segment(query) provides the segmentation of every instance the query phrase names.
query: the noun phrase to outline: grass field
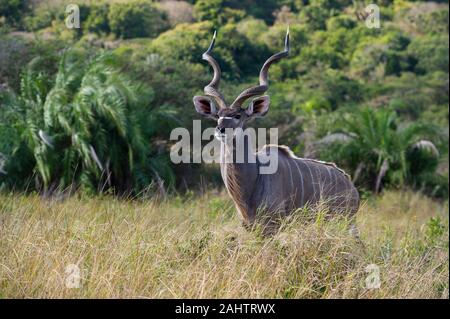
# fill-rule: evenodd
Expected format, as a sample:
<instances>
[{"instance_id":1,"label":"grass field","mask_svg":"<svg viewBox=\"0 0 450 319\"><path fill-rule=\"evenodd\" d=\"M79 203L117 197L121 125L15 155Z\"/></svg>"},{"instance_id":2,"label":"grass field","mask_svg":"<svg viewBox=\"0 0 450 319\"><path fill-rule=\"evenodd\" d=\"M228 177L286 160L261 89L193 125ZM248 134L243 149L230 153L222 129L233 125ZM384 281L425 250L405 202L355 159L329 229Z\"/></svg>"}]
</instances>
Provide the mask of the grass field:
<instances>
[{"instance_id":1,"label":"grass field","mask_svg":"<svg viewBox=\"0 0 450 319\"><path fill-rule=\"evenodd\" d=\"M318 213L312 222L305 211L272 238L266 239L243 229L226 194L210 192L200 197L175 198L162 202L143 200L126 201L108 197L100 198L71 198L62 202L46 200L36 196L0 195L0 298L93 298L97 297L122 298L315 298L449 298L448 203L437 203L417 193L407 192L387 192L379 197L366 200L358 214L358 224L365 247L361 245L348 233L345 220L325 220ZM370 283L375 283L378 268L380 288L368 288Z\"/></svg>"}]
</instances>

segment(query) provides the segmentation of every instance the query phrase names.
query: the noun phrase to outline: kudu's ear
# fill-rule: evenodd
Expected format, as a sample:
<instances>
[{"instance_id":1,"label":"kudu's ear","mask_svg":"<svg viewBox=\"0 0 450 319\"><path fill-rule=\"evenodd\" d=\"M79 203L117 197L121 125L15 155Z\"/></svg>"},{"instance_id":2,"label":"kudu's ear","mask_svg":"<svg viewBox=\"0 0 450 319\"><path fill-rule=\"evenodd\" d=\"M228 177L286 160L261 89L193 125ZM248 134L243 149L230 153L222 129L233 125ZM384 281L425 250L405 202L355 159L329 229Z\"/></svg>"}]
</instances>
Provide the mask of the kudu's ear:
<instances>
[{"instance_id":1,"label":"kudu's ear","mask_svg":"<svg viewBox=\"0 0 450 319\"><path fill-rule=\"evenodd\" d=\"M193 101L196 111L200 114L207 117L214 118L216 117L218 110L213 100L208 97L204 96L194 96Z\"/></svg>"},{"instance_id":2,"label":"kudu's ear","mask_svg":"<svg viewBox=\"0 0 450 319\"><path fill-rule=\"evenodd\" d=\"M266 115L269 109L270 100L269 96L266 95L253 99L249 106L246 110L246 114L250 117L262 117Z\"/></svg>"}]
</instances>

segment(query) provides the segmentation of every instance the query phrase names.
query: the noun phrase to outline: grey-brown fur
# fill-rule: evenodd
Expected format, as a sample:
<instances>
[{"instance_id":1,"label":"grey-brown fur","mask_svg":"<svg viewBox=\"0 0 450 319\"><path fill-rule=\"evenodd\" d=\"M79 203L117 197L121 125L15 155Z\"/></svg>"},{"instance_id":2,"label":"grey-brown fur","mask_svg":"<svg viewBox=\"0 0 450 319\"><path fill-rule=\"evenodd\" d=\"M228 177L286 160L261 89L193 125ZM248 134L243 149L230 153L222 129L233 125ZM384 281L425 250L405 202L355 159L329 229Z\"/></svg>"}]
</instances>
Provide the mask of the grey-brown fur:
<instances>
[{"instance_id":1,"label":"grey-brown fur","mask_svg":"<svg viewBox=\"0 0 450 319\"><path fill-rule=\"evenodd\" d=\"M208 49L201 57L213 66L214 74L212 81L204 88L205 96L195 96L193 100L197 112L207 117L217 120L216 137L222 141L221 162L221 172L226 187L243 219L244 225L251 226L257 222L271 226L275 221L292 213L297 209L309 204L313 205L319 202L327 204L331 213L354 215L359 207L359 195L347 174L332 163L327 163L316 160L298 158L286 146L269 145L256 154L249 152L251 143L248 136L240 130L252 119L265 116L268 112L270 101L269 96L261 96L268 88L268 71L271 64L288 55L289 51L289 29L286 34L284 50L269 57L264 64L259 74L259 85L244 90L231 105L227 104L218 87L220 80L220 68L216 60L211 56L211 52L214 47L216 32ZM262 174L260 170L262 156L262 152L271 153L278 152L278 170L272 174ZM235 149L230 141L244 144L245 161L240 163L228 159L236 159ZM255 97L247 107L243 109L243 104L249 97ZM233 133L226 133L227 129L232 129Z\"/></svg>"},{"instance_id":2,"label":"grey-brown fur","mask_svg":"<svg viewBox=\"0 0 450 319\"><path fill-rule=\"evenodd\" d=\"M286 216L306 205L312 205L322 202L326 204L331 214L346 214L350 216L354 215L359 207L359 196L348 175L334 164L311 159L298 158L286 146L266 145L259 153L255 154L257 160L253 162L247 158L245 163L225 163L224 154L222 154L221 169L222 175L225 185L237 208L246 226L253 226L257 222L264 224L269 221L274 222L280 217ZM262 152L273 152L275 147L278 155L278 171L274 174L260 174L259 167L262 163L258 159ZM247 153L251 143L247 138L245 144L245 152ZM235 149L227 149L224 144L223 152L233 152Z\"/></svg>"}]
</instances>

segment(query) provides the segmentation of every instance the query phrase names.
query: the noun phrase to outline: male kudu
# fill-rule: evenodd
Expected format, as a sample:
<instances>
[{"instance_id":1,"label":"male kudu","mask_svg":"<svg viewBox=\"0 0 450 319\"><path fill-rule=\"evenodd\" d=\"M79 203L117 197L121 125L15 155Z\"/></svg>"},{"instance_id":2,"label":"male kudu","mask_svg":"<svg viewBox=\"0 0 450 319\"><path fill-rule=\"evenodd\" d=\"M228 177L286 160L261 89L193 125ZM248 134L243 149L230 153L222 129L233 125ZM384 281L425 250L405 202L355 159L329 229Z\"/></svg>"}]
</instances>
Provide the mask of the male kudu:
<instances>
[{"instance_id":1,"label":"male kudu","mask_svg":"<svg viewBox=\"0 0 450 319\"><path fill-rule=\"evenodd\" d=\"M271 226L278 225L279 217L283 217L308 204L312 205L324 201L332 214L346 214L351 217L356 213L359 207L359 194L347 174L333 163L329 163L316 160L296 157L287 146L267 145L258 153L249 152L253 144L248 135L244 134L242 129L249 120L265 116L269 109L269 99L267 95L254 98L246 109L242 107L244 101L251 97L261 95L268 90L268 70L272 63L288 55L289 51L289 29L286 34L284 51L274 54L264 63L259 76L259 85L246 89L236 98L232 104L228 105L223 96L218 90L221 73L218 62L210 55L215 43L216 32L208 49L202 56L212 67L214 71L213 79L204 89L205 96L194 96L193 101L197 112L204 116L217 120L216 136L221 142L221 173L226 187L243 219L244 226L253 226L257 220L270 232L276 228ZM278 155L278 170L272 174L260 174L262 154L267 158L273 151ZM236 162L238 146L233 148L233 144L243 143L244 162Z\"/></svg>"}]
</instances>

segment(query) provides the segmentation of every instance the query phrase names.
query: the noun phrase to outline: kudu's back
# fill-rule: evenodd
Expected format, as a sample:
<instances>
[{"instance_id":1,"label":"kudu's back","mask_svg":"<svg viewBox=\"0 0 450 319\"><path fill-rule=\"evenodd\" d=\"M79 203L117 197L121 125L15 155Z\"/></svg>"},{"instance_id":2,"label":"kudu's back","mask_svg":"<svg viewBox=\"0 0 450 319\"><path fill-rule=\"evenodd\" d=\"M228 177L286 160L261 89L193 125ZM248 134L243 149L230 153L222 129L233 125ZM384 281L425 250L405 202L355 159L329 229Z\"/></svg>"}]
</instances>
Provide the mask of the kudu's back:
<instances>
[{"instance_id":1,"label":"kudu's back","mask_svg":"<svg viewBox=\"0 0 450 319\"><path fill-rule=\"evenodd\" d=\"M359 207L359 195L351 180L349 175L335 165L335 164L312 159L298 158L286 146L272 146L264 148L263 152L271 152L275 147L278 153L278 170L276 174L262 175L259 181L260 186L257 185L259 197L254 200L265 204L268 211L278 211L284 214L288 214L307 205L315 205L319 203L325 205L328 209L330 213L341 214L354 215L357 211Z\"/></svg>"}]
</instances>

